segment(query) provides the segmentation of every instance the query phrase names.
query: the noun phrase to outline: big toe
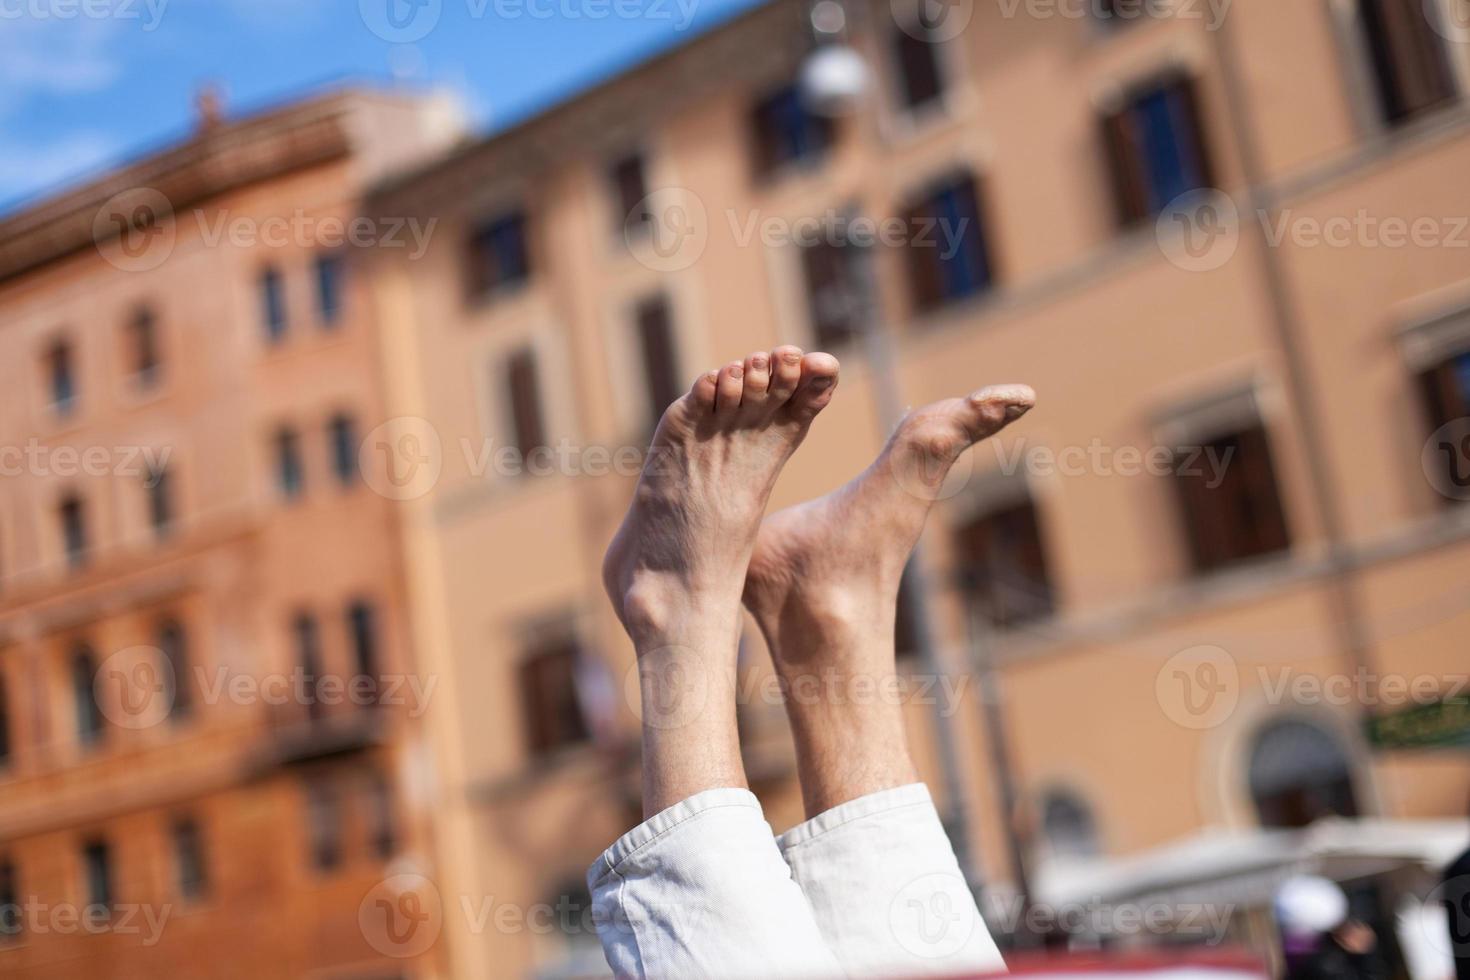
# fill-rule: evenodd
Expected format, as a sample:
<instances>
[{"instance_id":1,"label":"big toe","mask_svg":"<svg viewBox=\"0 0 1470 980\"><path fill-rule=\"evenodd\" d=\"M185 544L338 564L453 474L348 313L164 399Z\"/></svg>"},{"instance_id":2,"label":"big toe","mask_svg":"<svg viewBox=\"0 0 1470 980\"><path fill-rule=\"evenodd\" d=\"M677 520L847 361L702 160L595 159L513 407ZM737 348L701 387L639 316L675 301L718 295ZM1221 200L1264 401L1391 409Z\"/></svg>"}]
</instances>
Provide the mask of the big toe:
<instances>
[{"instance_id":1,"label":"big toe","mask_svg":"<svg viewBox=\"0 0 1470 980\"><path fill-rule=\"evenodd\" d=\"M1031 387L1021 384L988 386L972 394L965 400L968 411L964 420L967 430L976 441L992 435L1027 413L1036 403L1036 393Z\"/></svg>"},{"instance_id":2,"label":"big toe","mask_svg":"<svg viewBox=\"0 0 1470 980\"><path fill-rule=\"evenodd\" d=\"M827 353L811 353L804 356L801 365L801 379L787 406L787 410L797 421L808 422L829 404L838 382L840 365L836 358Z\"/></svg>"}]
</instances>

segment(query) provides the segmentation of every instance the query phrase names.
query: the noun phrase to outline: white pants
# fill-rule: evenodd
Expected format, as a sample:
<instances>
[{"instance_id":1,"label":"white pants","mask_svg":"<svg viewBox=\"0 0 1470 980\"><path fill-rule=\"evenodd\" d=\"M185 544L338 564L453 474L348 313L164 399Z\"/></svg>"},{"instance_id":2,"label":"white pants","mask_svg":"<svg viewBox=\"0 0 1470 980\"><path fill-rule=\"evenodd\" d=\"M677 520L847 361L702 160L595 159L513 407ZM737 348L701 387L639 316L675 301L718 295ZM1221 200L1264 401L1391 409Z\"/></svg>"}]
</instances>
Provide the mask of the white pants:
<instances>
[{"instance_id":1,"label":"white pants","mask_svg":"<svg viewBox=\"0 0 1470 980\"><path fill-rule=\"evenodd\" d=\"M661 812L620 838L588 871L599 935L612 970L624 978L906 977L924 975L964 976L1004 970L1004 965L971 896L926 787L917 783L849 801L774 839L756 796L743 789L709 789Z\"/></svg>"}]
</instances>

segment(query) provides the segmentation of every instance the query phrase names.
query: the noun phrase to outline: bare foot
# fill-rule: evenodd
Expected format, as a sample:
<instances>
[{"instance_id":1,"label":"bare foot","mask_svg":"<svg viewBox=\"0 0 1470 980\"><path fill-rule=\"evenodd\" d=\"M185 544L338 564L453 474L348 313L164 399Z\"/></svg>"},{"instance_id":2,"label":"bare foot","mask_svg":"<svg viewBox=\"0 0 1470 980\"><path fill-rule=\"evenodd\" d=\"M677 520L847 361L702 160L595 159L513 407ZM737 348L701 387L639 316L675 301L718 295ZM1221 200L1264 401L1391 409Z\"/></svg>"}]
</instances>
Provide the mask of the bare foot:
<instances>
[{"instance_id":1,"label":"bare foot","mask_svg":"<svg viewBox=\"0 0 1470 980\"><path fill-rule=\"evenodd\" d=\"M744 600L766 637L779 676L785 684L809 814L914 778L898 710L859 709L833 684L884 684L894 672L894 621L902 573L951 465L973 444L997 432L1035 406L1035 393L1025 385L1006 385L926 406L907 415L874 464L848 484L821 498L772 514L762 524L746 577Z\"/></svg>"},{"instance_id":2,"label":"bare foot","mask_svg":"<svg viewBox=\"0 0 1470 980\"><path fill-rule=\"evenodd\" d=\"M691 391L668 408L659 425L630 510L609 549L603 565L604 585L637 650L644 703L645 751L645 806L651 813L708 787L743 784L734 716L733 671L740 626L740 599L747 566L771 489L784 464L800 443L814 418L831 400L839 368L834 357L783 346L768 354L759 352L698 378ZM650 706L655 703L682 709L675 725L666 714L662 731L650 732Z\"/></svg>"}]
</instances>

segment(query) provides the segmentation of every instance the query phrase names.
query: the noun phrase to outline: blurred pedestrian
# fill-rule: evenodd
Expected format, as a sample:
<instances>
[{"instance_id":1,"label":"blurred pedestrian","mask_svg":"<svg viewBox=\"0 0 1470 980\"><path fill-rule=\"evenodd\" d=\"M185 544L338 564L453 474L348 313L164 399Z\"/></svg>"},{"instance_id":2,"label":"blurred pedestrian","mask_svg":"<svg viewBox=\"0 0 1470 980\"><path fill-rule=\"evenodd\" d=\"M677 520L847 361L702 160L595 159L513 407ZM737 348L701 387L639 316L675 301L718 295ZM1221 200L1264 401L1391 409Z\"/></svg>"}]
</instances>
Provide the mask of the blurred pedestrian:
<instances>
[{"instance_id":1,"label":"blurred pedestrian","mask_svg":"<svg viewBox=\"0 0 1470 980\"><path fill-rule=\"evenodd\" d=\"M1447 924L1451 941L1451 950L1455 959L1457 980L1470 980L1470 850L1466 850L1445 872L1442 892L1447 914Z\"/></svg>"}]
</instances>

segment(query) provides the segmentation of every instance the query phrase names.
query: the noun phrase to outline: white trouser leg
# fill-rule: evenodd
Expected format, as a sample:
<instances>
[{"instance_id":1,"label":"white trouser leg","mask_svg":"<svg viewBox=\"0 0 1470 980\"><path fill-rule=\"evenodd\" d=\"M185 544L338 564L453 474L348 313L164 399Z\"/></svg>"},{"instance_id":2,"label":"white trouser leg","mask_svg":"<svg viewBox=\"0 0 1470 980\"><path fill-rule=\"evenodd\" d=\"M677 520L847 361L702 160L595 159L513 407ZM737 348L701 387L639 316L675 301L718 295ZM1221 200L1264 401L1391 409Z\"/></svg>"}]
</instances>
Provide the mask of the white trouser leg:
<instances>
[{"instance_id":1,"label":"white trouser leg","mask_svg":"<svg viewBox=\"0 0 1470 980\"><path fill-rule=\"evenodd\" d=\"M964 976L1005 970L1004 964L969 891L926 786L914 784L868 795L833 808L785 834L777 841L793 875L806 896L824 938L848 977L905 977L933 974Z\"/></svg>"},{"instance_id":2,"label":"white trouser leg","mask_svg":"<svg viewBox=\"0 0 1470 980\"><path fill-rule=\"evenodd\" d=\"M616 842L589 870L588 878L599 935L610 965L619 977L682 980L689 978L842 977L842 969L825 943L809 905L780 854L756 796L743 789L713 789L698 794L650 818Z\"/></svg>"}]
</instances>

